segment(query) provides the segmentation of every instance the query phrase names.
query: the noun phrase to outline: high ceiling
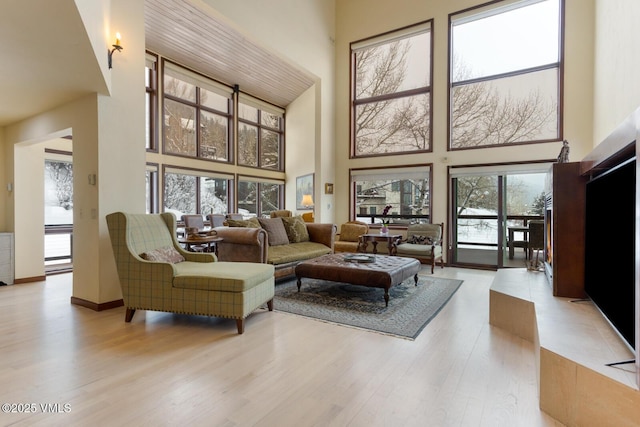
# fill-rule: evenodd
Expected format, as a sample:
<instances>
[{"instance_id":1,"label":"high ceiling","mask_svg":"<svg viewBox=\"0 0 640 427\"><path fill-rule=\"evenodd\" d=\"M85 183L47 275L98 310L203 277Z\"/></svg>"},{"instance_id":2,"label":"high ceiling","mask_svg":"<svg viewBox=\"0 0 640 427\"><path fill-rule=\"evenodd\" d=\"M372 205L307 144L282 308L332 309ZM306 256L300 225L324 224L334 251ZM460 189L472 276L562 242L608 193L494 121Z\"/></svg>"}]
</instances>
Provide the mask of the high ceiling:
<instances>
[{"instance_id":1,"label":"high ceiling","mask_svg":"<svg viewBox=\"0 0 640 427\"><path fill-rule=\"evenodd\" d=\"M0 95L0 127L32 116L90 93L107 93L106 86L73 0L44 1L40 0L3 0L0 24ZM148 49L230 85L238 84L242 91L280 106L285 107L313 84L314 80L312 76L244 35L202 3L185 0L145 0L145 42Z\"/></svg>"},{"instance_id":2,"label":"high ceiling","mask_svg":"<svg viewBox=\"0 0 640 427\"><path fill-rule=\"evenodd\" d=\"M229 85L239 84L242 91L280 106L285 107L313 84L313 78L308 74L293 66L273 52L267 50L233 28L206 5L196 5L184 0L145 0L145 36L147 49L154 51Z\"/></svg>"}]
</instances>

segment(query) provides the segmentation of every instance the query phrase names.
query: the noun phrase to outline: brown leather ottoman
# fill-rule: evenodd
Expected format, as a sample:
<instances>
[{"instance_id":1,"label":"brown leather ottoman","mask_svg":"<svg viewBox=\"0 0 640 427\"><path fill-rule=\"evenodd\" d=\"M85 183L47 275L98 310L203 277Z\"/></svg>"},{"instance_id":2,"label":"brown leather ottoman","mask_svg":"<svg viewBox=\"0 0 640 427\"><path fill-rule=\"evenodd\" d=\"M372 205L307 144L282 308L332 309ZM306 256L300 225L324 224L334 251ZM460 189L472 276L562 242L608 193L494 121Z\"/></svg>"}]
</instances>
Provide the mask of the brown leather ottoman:
<instances>
[{"instance_id":1,"label":"brown leather ottoman","mask_svg":"<svg viewBox=\"0 0 640 427\"><path fill-rule=\"evenodd\" d=\"M418 275L421 265L417 259L394 256L375 255L375 262L353 262L344 260L346 254L326 254L320 257L304 261L298 264L295 269L297 280L298 292L301 287L301 277L311 278L339 282L343 282L351 284L384 289L384 297L386 305L388 306L390 288L413 276L417 287Z\"/></svg>"}]
</instances>

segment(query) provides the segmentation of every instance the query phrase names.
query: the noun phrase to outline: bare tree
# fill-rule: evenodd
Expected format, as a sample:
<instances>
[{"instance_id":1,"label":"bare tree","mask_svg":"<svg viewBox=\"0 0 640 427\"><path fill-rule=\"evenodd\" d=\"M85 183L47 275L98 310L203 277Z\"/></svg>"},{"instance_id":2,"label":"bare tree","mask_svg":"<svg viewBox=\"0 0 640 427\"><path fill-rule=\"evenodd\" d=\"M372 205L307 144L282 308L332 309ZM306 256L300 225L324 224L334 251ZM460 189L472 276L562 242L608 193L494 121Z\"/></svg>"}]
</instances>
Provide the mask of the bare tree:
<instances>
[{"instance_id":1,"label":"bare tree","mask_svg":"<svg viewBox=\"0 0 640 427\"><path fill-rule=\"evenodd\" d=\"M467 177L457 178L457 201L458 215L462 215L465 209L470 208L482 208L495 211L497 204L497 187L495 177L487 176L473 176Z\"/></svg>"},{"instance_id":2,"label":"bare tree","mask_svg":"<svg viewBox=\"0 0 640 427\"><path fill-rule=\"evenodd\" d=\"M427 149L429 145L429 94L419 94L400 97L392 96L399 92L407 74L407 56L412 42L406 39L392 42L387 45L369 48L357 52L355 62L356 81L355 96L356 101L355 134L357 155Z\"/></svg>"},{"instance_id":3,"label":"bare tree","mask_svg":"<svg viewBox=\"0 0 640 427\"><path fill-rule=\"evenodd\" d=\"M66 210L71 210L73 207L73 166L71 162L47 161L45 163L45 169L51 179L55 184L55 193L58 201L58 205Z\"/></svg>"},{"instance_id":4,"label":"bare tree","mask_svg":"<svg viewBox=\"0 0 640 427\"><path fill-rule=\"evenodd\" d=\"M452 89L451 132L451 139L450 143L452 148L466 148L487 145L497 145L508 144L545 138L542 135L557 112L556 105L552 102L544 99L539 89L533 89L523 96L516 96L508 92L506 96L501 96L496 83L489 80L461 84L472 74L467 67L458 65L453 68L458 71L453 81L458 82Z\"/></svg>"}]
</instances>

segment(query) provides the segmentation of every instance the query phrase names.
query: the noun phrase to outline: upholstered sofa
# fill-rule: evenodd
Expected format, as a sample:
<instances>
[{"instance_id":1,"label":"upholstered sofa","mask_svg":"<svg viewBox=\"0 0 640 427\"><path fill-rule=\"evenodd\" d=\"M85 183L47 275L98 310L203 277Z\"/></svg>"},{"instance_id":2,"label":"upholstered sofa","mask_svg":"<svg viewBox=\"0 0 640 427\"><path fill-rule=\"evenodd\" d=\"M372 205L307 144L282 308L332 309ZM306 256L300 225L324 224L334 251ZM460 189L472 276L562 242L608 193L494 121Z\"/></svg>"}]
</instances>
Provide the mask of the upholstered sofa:
<instances>
[{"instance_id":1,"label":"upholstered sofa","mask_svg":"<svg viewBox=\"0 0 640 427\"><path fill-rule=\"evenodd\" d=\"M295 267L299 262L333 252L336 232L335 224L307 223L299 216L285 217L252 219L248 221L229 221L229 226L216 228L219 237L223 239L218 245L218 255L220 260L236 262L255 262L273 265L275 269L274 274L276 279L294 274Z\"/></svg>"},{"instance_id":2,"label":"upholstered sofa","mask_svg":"<svg viewBox=\"0 0 640 427\"><path fill-rule=\"evenodd\" d=\"M397 246L397 256L406 257L410 257L418 259L421 263L425 263L431 265L431 273L434 273L435 263L439 261L442 269L444 265L442 247L443 223L438 224L414 224L408 226L406 239L401 241Z\"/></svg>"},{"instance_id":3,"label":"upholstered sofa","mask_svg":"<svg viewBox=\"0 0 640 427\"><path fill-rule=\"evenodd\" d=\"M245 318L256 309L266 303L271 312L273 308L274 286L274 267L267 264L219 262L213 253L198 253L185 251L176 241L176 218L172 213L154 214L130 214L117 212L109 214L106 218L126 310L125 321L130 322L137 309L229 318L235 319L239 335L244 332Z\"/></svg>"},{"instance_id":4,"label":"upholstered sofa","mask_svg":"<svg viewBox=\"0 0 640 427\"><path fill-rule=\"evenodd\" d=\"M341 225L339 234L336 239L334 246L334 252L358 252L359 236L369 233L369 226L365 223L361 221L350 221Z\"/></svg>"}]
</instances>

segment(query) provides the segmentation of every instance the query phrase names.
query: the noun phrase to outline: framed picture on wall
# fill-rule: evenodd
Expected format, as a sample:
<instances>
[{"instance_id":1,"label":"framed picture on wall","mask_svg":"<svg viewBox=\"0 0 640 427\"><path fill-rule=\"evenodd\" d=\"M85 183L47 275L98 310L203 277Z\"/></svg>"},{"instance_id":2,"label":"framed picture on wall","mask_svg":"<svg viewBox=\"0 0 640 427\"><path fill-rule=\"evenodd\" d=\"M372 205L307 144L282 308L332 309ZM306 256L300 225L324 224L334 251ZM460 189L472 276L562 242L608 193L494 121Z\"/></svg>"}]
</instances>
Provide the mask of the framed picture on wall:
<instances>
[{"instance_id":1,"label":"framed picture on wall","mask_svg":"<svg viewBox=\"0 0 640 427\"><path fill-rule=\"evenodd\" d=\"M314 206L314 174L308 174L296 178L296 210L312 210Z\"/></svg>"},{"instance_id":2,"label":"framed picture on wall","mask_svg":"<svg viewBox=\"0 0 640 427\"><path fill-rule=\"evenodd\" d=\"M334 190L334 184L332 183L325 183L325 194L333 194Z\"/></svg>"}]
</instances>

